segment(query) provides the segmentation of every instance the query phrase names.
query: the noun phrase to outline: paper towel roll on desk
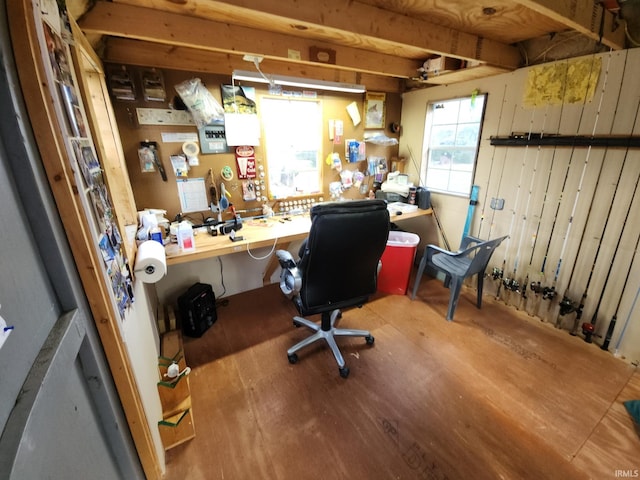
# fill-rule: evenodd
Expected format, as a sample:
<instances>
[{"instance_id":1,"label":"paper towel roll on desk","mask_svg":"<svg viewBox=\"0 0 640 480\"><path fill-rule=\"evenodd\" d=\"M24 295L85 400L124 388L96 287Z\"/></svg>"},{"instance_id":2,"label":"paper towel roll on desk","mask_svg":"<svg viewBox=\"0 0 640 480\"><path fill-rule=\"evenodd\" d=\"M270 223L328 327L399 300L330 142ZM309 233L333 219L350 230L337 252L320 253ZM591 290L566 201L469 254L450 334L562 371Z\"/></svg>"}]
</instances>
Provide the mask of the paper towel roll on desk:
<instances>
[{"instance_id":1,"label":"paper towel roll on desk","mask_svg":"<svg viewBox=\"0 0 640 480\"><path fill-rule=\"evenodd\" d=\"M166 256L164 247L158 242L151 239L140 244L138 248L134 270L137 277L145 283L157 283L166 273Z\"/></svg>"}]
</instances>

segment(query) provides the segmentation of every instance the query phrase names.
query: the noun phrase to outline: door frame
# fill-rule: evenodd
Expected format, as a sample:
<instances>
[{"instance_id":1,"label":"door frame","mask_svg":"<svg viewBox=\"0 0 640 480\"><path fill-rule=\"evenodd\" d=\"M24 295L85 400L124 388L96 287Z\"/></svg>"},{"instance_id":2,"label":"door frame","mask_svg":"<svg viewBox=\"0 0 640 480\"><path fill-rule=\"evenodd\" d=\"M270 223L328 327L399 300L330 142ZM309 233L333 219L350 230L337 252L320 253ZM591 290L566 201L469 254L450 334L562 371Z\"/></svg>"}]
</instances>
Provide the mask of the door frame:
<instances>
[{"instance_id":1,"label":"door frame","mask_svg":"<svg viewBox=\"0 0 640 480\"><path fill-rule=\"evenodd\" d=\"M53 106L55 101L50 92L42 60L31 0L8 1L6 6L17 72L27 111L47 179L56 204L71 251L117 391L142 467L148 479L162 479L162 470L133 372L119 328L119 315L110 299L109 288L101 274L101 258L94 247L88 220L79 197L70 163L66 157L65 140Z\"/></svg>"}]
</instances>

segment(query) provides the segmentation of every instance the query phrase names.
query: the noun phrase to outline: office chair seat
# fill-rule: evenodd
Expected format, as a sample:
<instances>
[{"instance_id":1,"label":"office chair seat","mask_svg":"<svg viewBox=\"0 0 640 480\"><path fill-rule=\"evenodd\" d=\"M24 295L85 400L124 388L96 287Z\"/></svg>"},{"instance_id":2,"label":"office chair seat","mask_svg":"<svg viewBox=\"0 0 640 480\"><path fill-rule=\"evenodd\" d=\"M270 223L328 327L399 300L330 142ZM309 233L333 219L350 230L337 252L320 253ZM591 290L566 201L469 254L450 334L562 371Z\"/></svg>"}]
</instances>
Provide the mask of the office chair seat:
<instances>
[{"instance_id":1,"label":"office chair seat","mask_svg":"<svg viewBox=\"0 0 640 480\"><path fill-rule=\"evenodd\" d=\"M282 268L280 286L283 293L293 301L300 315L293 318L294 326L304 326L313 331L312 335L288 349L287 356L290 363L298 363L298 352L305 347L323 339L330 348L338 365L340 375L345 378L350 374L336 341L336 337L364 337L368 345L374 345L374 338L369 331L363 330L337 328L336 324L341 317L344 309L364 305L376 290L377 282L378 264L386 246L389 230L389 213L383 200L365 200L360 201L333 202L315 205L311 211L312 224L309 235L299 251L299 260L295 261L291 253L284 250L278 250L276 254ZM303 318L317 314L321 315L320 324Z\"/></svg>"}]
</instances>

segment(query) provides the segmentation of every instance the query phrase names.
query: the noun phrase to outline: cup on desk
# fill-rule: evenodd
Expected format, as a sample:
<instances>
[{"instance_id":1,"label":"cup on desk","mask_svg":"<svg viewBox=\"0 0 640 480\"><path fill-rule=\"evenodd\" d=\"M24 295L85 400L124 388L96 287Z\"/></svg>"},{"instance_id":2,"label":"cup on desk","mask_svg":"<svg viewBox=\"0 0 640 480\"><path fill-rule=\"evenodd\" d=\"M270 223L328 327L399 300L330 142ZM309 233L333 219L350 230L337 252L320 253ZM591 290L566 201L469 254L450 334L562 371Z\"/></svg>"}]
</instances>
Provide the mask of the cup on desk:
<instances>
[{"instance_id":1,"label":"cup on desk","mask_svg":"<svg viewBox=\"0 0 640 480\"><path fill-rule=\"evenodd\" d=\"M416 194L417 190L416 187L410 187L409 191L408 200L408 204L415 205L416 203Z\"/></svg>"}]
</instances>

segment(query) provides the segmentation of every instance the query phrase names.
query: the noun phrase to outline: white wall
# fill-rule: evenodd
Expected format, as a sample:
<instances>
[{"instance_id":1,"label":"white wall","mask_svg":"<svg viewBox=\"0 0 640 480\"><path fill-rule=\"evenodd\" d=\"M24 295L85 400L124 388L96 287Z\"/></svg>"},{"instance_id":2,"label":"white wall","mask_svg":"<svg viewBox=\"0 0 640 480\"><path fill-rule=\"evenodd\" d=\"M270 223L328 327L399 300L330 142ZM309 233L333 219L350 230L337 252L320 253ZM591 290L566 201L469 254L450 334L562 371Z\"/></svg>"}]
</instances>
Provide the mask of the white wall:
<instances>
[{"instance_id":1,"label":"white wall","mask_svg":"<svg viewBox=\"0 0 640 480\"><path fill-rule=\"evenodd\" d=\"M143 408L145 412L160 464L164 474L165 464L165 453L158 427L158 421L162 419L162 409L157 388L158 376L159 337L155 321L157 300L154 286L136 279L134 286L134 292L135 302L127 312L122 327L123 336Z\"/></svg>"},{"instance_id":2,"label":"white wall","mask_svg":"<svg viewBox=\"0 0 640 480\"><path fill-rule=\"evenodd\" d=\"M510 235L493 256L489 271L494 267L503 268L505 277L516 279L521 284L540 281L542 285L557 287L558 295L554 301L542 301L530 293L528 302L521 302L521 295L502 290L500 296L506 303L526 308L532 313L567 330L573 329L575 313L559 316L559 302L564 295L578 304L585 291L583 316L579 323L592 321L603 289L604 295L596 316L596 334L604 336L610 320L617 309L618 319L610 347L614 352L627 317L630 321L619 351L631 362L640 359L640 304L629 313L640 282L640 255L634 256L640 229L637 212L640 207L640 193L633 195L640 173L640 149L569 147L495 147L490 145L490 136L507 136L514 132L537 132L567 135L640 135L640 122L636 122L640 97L640 49L601 54L602 67L593 99L587 102L532 108L524 106L523 95L531 67L484 79L408 92L403 96L401 154L420 164L427 102L471 95L474 89L488 93L485 117L474 183L480 186L480 197L471 231L473 235L488 238ZM469 202L467 198L432 193L432 200L452 248L458 248ZM492 210L489 206L492 197L506 199L503 211ZM485 283L486 292L495 294L498 285L489 278ZM416 168L413 163L409 168L416 180ZM603 339L595 337L599 345Z\"/></svg>"}]
</instances>

